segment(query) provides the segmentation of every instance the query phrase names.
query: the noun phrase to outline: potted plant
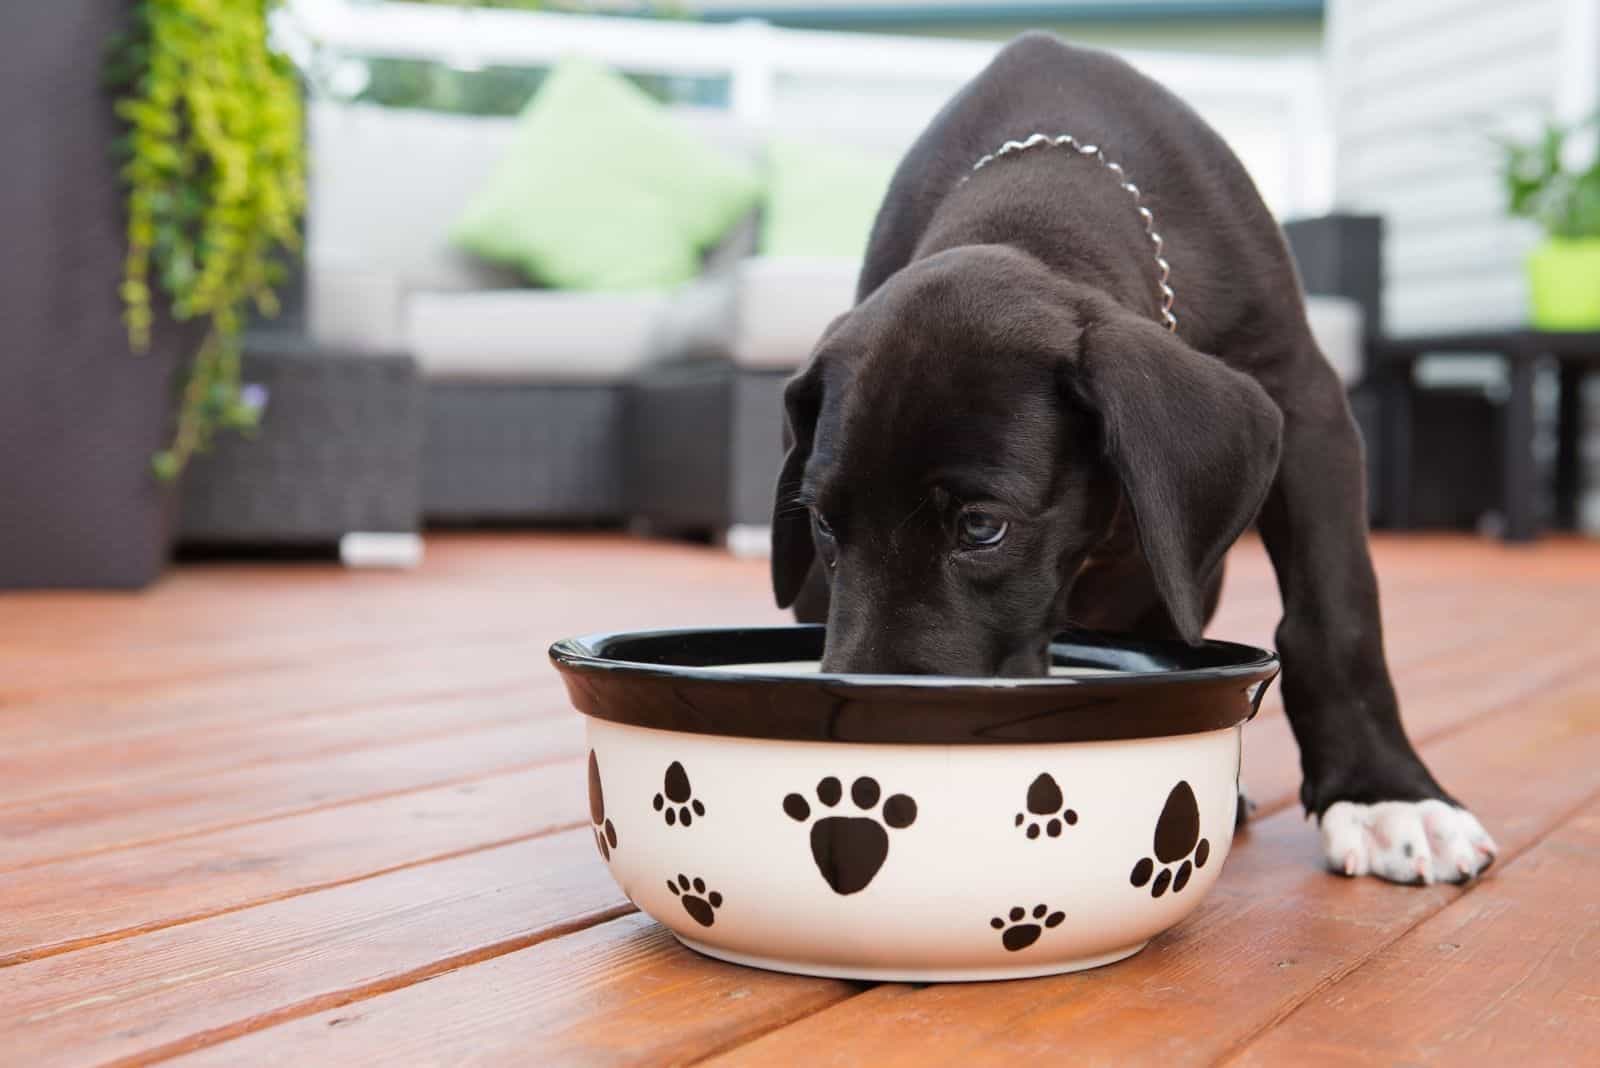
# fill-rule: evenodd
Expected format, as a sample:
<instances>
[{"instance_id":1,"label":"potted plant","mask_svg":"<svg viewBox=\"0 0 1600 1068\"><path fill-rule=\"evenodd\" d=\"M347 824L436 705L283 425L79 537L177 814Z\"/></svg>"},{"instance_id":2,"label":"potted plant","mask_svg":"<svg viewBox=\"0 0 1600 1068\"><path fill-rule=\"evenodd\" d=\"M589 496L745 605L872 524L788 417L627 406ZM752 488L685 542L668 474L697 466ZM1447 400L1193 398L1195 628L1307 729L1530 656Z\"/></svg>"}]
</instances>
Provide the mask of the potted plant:
<instances>
[{"instance_id":1,"label":"potted plant","mask_svg":"<svg viewBox=\"0 0 1600 1068\"><path fill-rule=\"evenodd\" d=\"M1600 331L1600 151L1593 152L1582 168L1571 166L1568 142L1592 121L1566 126L1547 120L1539 136L1531 142L1500 138L1504 154L1503 178L1510 214L1538 222L1546 237L1527 260L1531 324L1538 329L1552 331Z\"/></svg>"},{"instance_id":2,"label":"potted plant","mask_svg":"<svg viewBox=\"0 0 1600 1068\"><path fill-rule=\"evenodd\" d=\"M156 477L171 481L219 428L247 429L255 425L259 409L245 399L239 377L241 335L251 308L269 316L277 310L274 288L287 274L278 253L298 247L298 223L305 198L300 90L290 60L270 47L268 15L277 0L141 0L135 7L134 31L114 55L113 70L127 88L115 108L128 127L122 176L127 188L127 253L121 290L130 342L135 351L147 350L158 300L180 321L204 321L206 333L185 365L172 441L151 460Z\"/></svg>"},{"instance_id":3,"label":"potted plant","mask_svg":"<svg viewBox=\"0 0 1600 1068\"><path fill-rule=\"evenodd\" d=\"M0 229L8 250L0 275L0 509L0 587L137 587L152 581L166 565L173 477L217 428L252 421L238 387L239 334L250 304L271 306L274 250L293 243L302 195L299 95L286 63L267 48L266 0L54 0L0 5L0 131L6 145L8 181L0 182ZM113 41L113 85L98 61Z\"/></svg>"}]
</instances>

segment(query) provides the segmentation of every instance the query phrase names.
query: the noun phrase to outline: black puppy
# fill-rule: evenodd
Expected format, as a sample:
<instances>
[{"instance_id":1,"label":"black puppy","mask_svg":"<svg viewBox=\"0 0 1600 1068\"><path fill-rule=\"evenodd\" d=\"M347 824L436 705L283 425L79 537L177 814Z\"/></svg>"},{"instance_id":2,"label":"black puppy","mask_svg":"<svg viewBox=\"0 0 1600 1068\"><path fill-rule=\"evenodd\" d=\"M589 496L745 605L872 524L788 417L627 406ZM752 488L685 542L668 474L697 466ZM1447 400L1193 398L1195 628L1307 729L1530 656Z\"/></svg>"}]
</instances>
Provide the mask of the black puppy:
<instances>
[{"instance_id":1,"label":"black puppy","mask_svg":"<svg viewBox=\"0 0 1600 1068\"><path fill-rule=\"evenodd\" d=\"M1302 753L1302 803L1320 819L1328 863L1336 870L1406 882L1470 879L1494 858L1491 838L1436 782L1405 737L1384 658L1376 581L1366 545L1362 452L1340 382L1311 338L1300 287L1280 232L1236 157L1182 101L1117 59L1034 33L1017 38L940 112L900 165L876 221L853 309L833 322L786 393L789 441L773 518L773 581L778 603L828 627L823 669L842 672L1043 675L1049 638L1068 624L1197 641L1218 600L1225 551L1255 520L1277 571L1285 612L1278 630L1287 711Z\"/></svg>"}]
</instances>

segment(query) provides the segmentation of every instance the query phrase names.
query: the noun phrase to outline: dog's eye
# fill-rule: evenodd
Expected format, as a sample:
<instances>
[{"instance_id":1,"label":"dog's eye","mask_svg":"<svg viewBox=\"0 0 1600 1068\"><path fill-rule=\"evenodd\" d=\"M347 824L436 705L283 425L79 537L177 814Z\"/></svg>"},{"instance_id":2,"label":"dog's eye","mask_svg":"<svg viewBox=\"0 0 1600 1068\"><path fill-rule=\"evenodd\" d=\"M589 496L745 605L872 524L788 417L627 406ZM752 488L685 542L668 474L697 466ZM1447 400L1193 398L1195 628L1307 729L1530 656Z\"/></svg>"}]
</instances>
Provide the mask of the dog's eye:
<instances>
[{"instance_id":1,"label":"dog's eye","mask_svg":"<svg viewBox=\"0 0 1600 1068\"><path fill-rule=\"evenodd\" d=\"M818 531L823 537L830 540L834 540L834 533L832 528L825 518L819 513L813 513L813 517Z\"/></svg>"},{"instance_id":2,"label":"dog's eye","mask_svg":"<svg viewBox=\"0 0 1600 1068\"><path fill-rule=\"evenodd\" d=\"M999 544L1004 538L1008 530L1008 522L990 513L974 510L961 513L959 521L959 535L964 546L971 547L989 547Z\"/></svg>"}]
</instances>

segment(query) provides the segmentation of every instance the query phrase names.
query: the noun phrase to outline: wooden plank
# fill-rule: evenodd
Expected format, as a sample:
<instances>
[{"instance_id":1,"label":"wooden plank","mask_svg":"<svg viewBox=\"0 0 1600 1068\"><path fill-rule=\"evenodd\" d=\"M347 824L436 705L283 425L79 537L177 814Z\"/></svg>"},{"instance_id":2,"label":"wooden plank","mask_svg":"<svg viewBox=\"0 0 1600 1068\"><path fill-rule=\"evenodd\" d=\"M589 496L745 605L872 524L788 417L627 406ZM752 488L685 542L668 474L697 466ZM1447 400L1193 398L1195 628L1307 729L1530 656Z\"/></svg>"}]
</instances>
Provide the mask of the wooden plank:
<instances>
[{"instance_id":1,"label":"wooden plank","mask_svg":"<svg viewBox=\"0 0 1600 1068\"><path fill-rule=\"evenodd\" d=\"M1561 670L1600 654L1600 642L1574 641L1573 636L1592 616L1591 600L1600 590L1582 586L1560 595L1542 596L1539 612L1509 633L1500 618L1468 609L1468 603L1451 601L1420 614L1412 604L1404 610L1390 610L1384 627L1389 638L1389 664L1404 710L1417 701L1439 701L1449 690L1468 695L1481 693L1487 682L1495 695L1515 693L1522 684L1516 673L1502 671L1500 661L1506 657L1529 663L1542 671ZM1281 687L1275 683L1257 718L1282 714ZM1479 704L1497 702L1498 697L1479 696ZM1495 656L1486 657L1483 650L1492 644ZM1238 634L1213 628L1217 636ZM1261 642L1270 648L1271 640Z\"/></svg>"},{"instance_id":2,"label":"wooden plank","mask_svg":"<svg viewBox=\"0 0 1600 1068\"><path fill-rule=\"evenodd\" d=\"M608 537L541 537L535 553L518 539L430 536L429 560L420 571L403 575L353 575L332 567L184 568L142 598L72 593L9 595L0 616L0 707L35 698L58 702L68 695L116 695L187 679L270 674L349 655L408 649L480 637L486 642L526 635L532 651L561 635L591 629L726 621L732 618L777 622L787 618L771 606L762 562L733 560L715 551ZM1382 541L1385 591L1428 594L1441 567L1456 566L1460 539L1425 538ZM1234 554L1226 607L1242 598L1276 600L1270 570L1258 542L1248 538ZM1516 563L1493 556L1493 548L1468 541L1465 549L1479 554L1477 582L1504 581ZM695 597L642 599L625 596L640 588L694 590ZM219 596L230 602L230 626L218 629L214 613ZM1562 542L1541 545L1541 556L1571 554ZM617 603L627 604L625 621L618 620Z\"/></svg>"},{"instance_id":3,"label":"wooden plank","mask_svg":"<svg viewBox=\"0 0 1600 1068\"><path fill-rule=\"evenodd\" d=\"M0 874L0 967L288 897L586 822L582 761L573 760L462 784L328 809L256 824Z\"/></svg>"},{"instance_id":4,"label":"wooden plank","mask_svg":"<svg viewBox=\"0 0 1600 1068\"><path fill-rule=\"evenodd\" d=\"M629 911L597 856L591 830L583 828L378 877L87 949L17 965L0 972L6 1010L0 1017L0 1041L11 1056L33 1068L84 1063L143 1063L202 1046L285 1019L333 1008L558 936Z\"/></svg>"},{"instance_id":5,"label":"wooden plank","mask_svg":"<svg viewBox=\"0 0 1600 1068\"><path fill-rule=\"evenodd\" d=\"M1227 1040L1271 1020L1355 961L1462 894L1454 888L1411 889L1335 878L1320 870L1315 836L1293 813L1283 813L1242 836L1219 886L1197 915L1129 962L1083 975L1020 983L928 987L882 986L774 1031L728 1053L732 1063L1029 1063L1070 1055L1074 1063L1203 1062L1227 1048ZM334 1059L357 1060L401 1052L407 1062L515 1063L531 1055L520 1020L532 995L502 974L472 967L451 975L448 994L431 1003L437 985L376 997L349 1013L329 1013L262 1032L215 1050L214 1063L276 1059L325 1048ZM1470 777L1491 800L1483 812L1499 823L1507 856L1536 839L1594 785L1585 772L1600 755L1600 688L1585 678L1531 712L1510 711L1443 740L1429 753L1440 769ZM632 980L626 973L609 983L575 968L557 971L545 981L555 990L566 980L582 984L582 998L536 1020L563 1020L560 1042L537 1051L539 1063L607 1063L619 1029L627 1032L626 1062L654 1064L683 1060L685 1050L713 1053L721 1043L682 1047L675 1031L631 1030L638 1017L682 1020L692 1032L704 1011L702 997L690 980L653 994L648 1008L610 1013ZM362 1031L346 1043L334 1019L350 1018ZM583 937L599 941L609 936L598 928ZM702 972L726 967L704 961Z\"/></svg>"},{"instance_id":6,"label":"wooden plank","mask_svg":"<svg viewBox=\"0 0 1600 1068\"><path fill-rule=\"evenodd\" d=\"M493 965L550 949L545 966L558 969L545 976L538 998L560 1000L573 975L583 976L566 1010L567 1036L573 1059L650 1059L653 1048L679 1060L740 1043L829 1002L833 994L791 994L776 985L770 994L729 993L710 1017L732 1015L734 1027L723 1031L724 1020L696 1018L702 1003L683 991L715 994L721 988L707 978L714 969L742 977L752 974L688 956L640 918L631 952L610 925L544 942L546 938L596 922L596 914L583 911L599 902L622 908L589 844L587 827L576 832L405 869L324 889L26 963L0 971L0 998L10 1009L13 990L30 997L30 1011L12 1020L0 1018L0 1036L31 1063L122 1057L144 1059L249 1034L248 1038L219 1047L217 1051L267 1049L322 1012L324 1030L364 1029L366 1017L350 1021L331 1009L355 1000L351 1008L391 1023L365 1030L364 1057L394 1029L419 1035L431 1031L485 1043L487 1059L519 1060L507 1046L496 1045L502 1029L518 1035L518 1017L532 1010L510 998L523 985L501 978L501 988L482 978ZM1233 1045L1201 1046L1224 1053L1257 1032L1248 1027L1263 991L1274 1020L1394 935L1396 930L1457 895L1443 888L1417 892L1331 879L1315 871L1315 838L1286 813L1255 828L1230 861L1223 886L1192 921L1136 960L1110 970L1069 980L984 987L990 996L949 1010L956 1015L939 1021L940 1003L924 999L912 1007L935 1017L928 1034L939 1043L949 1030L982 1032L992 1011L1002 1033L994 1060L1011 1050L1059 1052L1062 1033L1091 1060L1145 1060L1189 1041L1190 1032L1241 1016L1247 1026L1234 1032ZM1432 540L1381 544L1387 590L1422 591L1389 608L1390 616L1418 630L1412 636L1401 632L1402 648L1425 658L1428 693L1444 692L1451 699L1435 703L1448 734L1431 745L1441 776L1496 798L1478 806L1506 845L1525 845L1536 838L1561 798L1583 783L1596 757L1593 722L1569 715L1569 734L1555 738L1549 719L1552 700L1578 701L1579 684L1558 682L1584 662L1573 650L1585 632L1551 648L1534 646L1532 635L1542 627L1546 637L1558 631L1547 608L1569 609L1577 587L1596 574L1596 555L1556 541L1531 554L1509 554L1476 542ZM523 558L543 555L518 538L487 552L440 556L443 567L382 608L416 611L419 604L438 606L438 635L457 632L497 601L528 610L530 632L591 616L600 627L617 625L617 605L636 606L641 585L657 591L691 587L696 577L715 575L713 600L692 606L707 621L726 620L758 605L767 614L765 580L759 565L723 568L718 557L656 553L652 548L586 547L553 553L530 568ZM543 901L534 889L507 888L505 870L482 858L557 840L575 843L571 863L586 860L591 870L586 890L572 890L564 906L552 907L538 929L503 938L494 906L479 899L477 889L510 901L514 916L524 913L515 906ZM1504 683L1491 706L1531 695L1535 691L1514 687L1485 667L1492 658L1468 647L1478 640L1500 665L1517 664L1505 677L1531 672L1557 696L1541 695L1538 704L1500 714L1472 710L1469 703L1482 690ZM1246 545L1255 555L1243 571L1255 603L1241 606L1257 624L1270 622L1272 587L1263 556ZM312 600L313 581L280 602L262 591L274 588L275 576L267 572L250 580L274 615L272 627L285 626ZM329 836L285 884L336 871L327 851L336 847L338 832L331 823L317 823ZM107 706L124 729L141 732L162 714L162 703L154 700L123 720L115 715L125 705L126 691L107 690ZM264 730L273 703L260 704L261 723L214 720L215 741L222 746ZM221 570L196 586L195 604L209 600L213 614L220 594L238 576ZM274 834L286 820L254 821L246 827L219 833L247 850L253 833ZM357 758L342 752L313 768L323 787L341 783L344 766ZM157 860L186 839L91 859ZM1515 605L1532 614L1527 627L1485 640ZM454 1013L428 1013L429 992L448 979ZM365 844L346 872L380 863L391 845ZM1463 618L1462 606L1503 593L1508 597L1492 619L1487 612ZM1046 994L1037 1011L1001 996L1010 985ZM1119 1021L1132 1020L1144 1044L1118 1045L1118 1036L1098 1032L1119 1029ZM658 597L637 616L682 614L673 597ZM76 660L80 673L93 670L94 650L88 642L60 663ZM201 793L230 789L231 774L193 786ZM331 656L325 668L310 668L332 680L350 674ZM172 896L144 898L161 917L160 902L180 902L183 886L177 882ZM626 1042L636 1018L646 1039L642 1047L615 1048ZM1486 729L1521 718L1515 740ZM897 991L913 1001L926 993L888 986L855 1001ZM1080 1002L1088 1036L1076 1034L1078 1017L1062 1002ZM204 892L252 885L241 881L195 884ZM9 601L0 605L0 633L17 618ZM799 1028L850 1009L848 1002L808 1018ZM676 1046L673 1020L699 1038ZM464 1032L449 1030L459 1016L469 1016L479 1025ZM404 994L411 1011L393 1016L387 1005ZM161 751L153 740L139 766L152 766ZM463 916L467 925L459 941L451 942L449 930ZM299 710L298 701L279 695L278 712ZM754 997L760 1009L748 1022L740 1006ZM641 984L631 1001L623 977L632 973ZM277 853L293 850L295 839L285 828ZM477 859L476 880L467 880L459 866ZM585 1016L583 1007L600 1002L612 1007L604 1013ZM159 590L136 603L160 606L165 590ZM457 1043L443 1042L433 1047L448 1061ZM414 757L425 768L434 758L419 744ZM83 743L107 755L113 749L91 738ZM421 979L456 967L447 977L416 986ZM562 953L589 946L577 964ZM49 698L19 710L28 715L57 698ZM1473 673L1474 688L1458 683L1460 673ZM484 663L504 663L506 652L493 652ZM509 975L541 974L536 963ZM1467 724L1457 715L1461 701L1469 702ZM560 591L548 598L539 587L552 582ZM88 879L102 877L113 869L90 868ZM185 759L202 763L206 758L197 747ZM807 1060L825 1059L817 1049L804 1048ZM370 895L371 908L359 907L358 892ZM78 733L69 728L56 730L55 740ZM172 811L186 812L191 802L178 800ZM772 977L788 984L827 983ZM413 876L402 894L394 881ZM620 974L614 986L603 979L612 970ZM340 809L319 810L316 815L331 818ZM387 655L397 662L404 650L390 649ZM415 1025L398 1023L399 1016L415 1017ZM527 1061L529 1045L522 1043L520 1060ZM425 875L445 872L437 885ZM1275 957L1286 948L1300 958ZM274 677L265 671L254 676L263 682ZM536 660L542 664L542 646L535 644ZM112 643L109 629L96 640ZM198 865L206 850L190 854ZM1408 671L1402 678L1403 689L1414 676ZM146 622L159 627L159 612ZM305 1025L308 1041L317 1028ZM1594 707L1596 694L1582 695ZM9 813L0 809L0 828ZM408 903L418 911L405 917ZM768 1048L758 1041L747 1049Z\"/></svg>"},{"instance_id":7,"label":"wooden plank","mask_svg":"<svg viewBox=\"0 0 1600 1068\"><path fill-rule=\"evenodd\" d=\"M150 779L193 779L264 763L288 763L345 752L520 723L531 724L574 714L554 680L546 678L534 683L433 699L392 702L316 715L288 715L211 729L173 730L66 742L47 759L14 757L0 762L0 824L7 808L96 791L134 789Z\"/></svg>"},{"instance_id":8,"label":"wooden plank","mask_svg":"<svg viewBox=\"0 0 1600 1068\"><path fill-rule=\"evenodd\" d=\"M343 829L358 827L367 810L425 814L435 798L455 799L458 789L446 790L303 816L35 868L0 877L0 898L8 901L8 914L0 917L0 964L111 936L239 906L251 899L233 886L234 871L263 869L273 879L269 889L248 881L256 901L361 875L356 857L368 856L340 834ZM409 707L397 711L383 708L328 719L337 731L328 748L336 752L340 741L377 743L398 741L395 719L440 733L456 733L462 728L453 708ZM1265 814L1292 801L1299 774L1286 724L1258 724L1251 727L1251 739L1270 737L1282 760L1257 761L1258 743L1253 741L1246 777ZM293 720L260 728L258 736L230 737L221 752L210 735L181 734L202 768L208 756L244 763L241 741L261 756L297 757L296 741L315 745L321 734L302 740L298 736L322 720ZM1448 657L1463 692L1431 696L1442 711L1477 712L1473 701L1462 697L1500 697L1495 678L1471 671L1484 657ZM372 870L382 870L450 849L445 841L427 845L404 836L355 837L355 844L373 846ZM458 847L466 849L536 829L490 808L481 822L487 836L463 838ZM177 778L184 762L164 750L143 755L145 773ZM574 792L551 791L543 802L575 823L581 817ZM201 860L210 850L235 859L221 868L217 897L204 885L216 872ZM523 698L516 693L493 702L498 714L522 719ZM1528 688L1542 688L1548 681L1541 672L1498 673L1500 678L1518 679ZM102 769L111 782L122 788L139 775L123 766ZM329 832L334 834L333 871L317 848ZM106 910L111 914L86 925L74 912L81 909ZM41 931L29 907L43 908L56 925ZM308 837L289 864L286 844L298 833ZM53 881L65 889L42 892L43 899L29 899L30 889ZM164 906L160 895L184 886L180 903ZM1276 793L1259 790L1261 780L1284 779ZM1535 631L1517 637L1548 644L1548 637ZM138 892L153 887L158 892L154 902ZM385 818L373 820L372 826L388 826Z\"/></svg>"},{"instance_id":9,"label":"wooden plank","mask_svg":"<svg viewBox=\"0 0 1600 1068\"><path fill-rule=\"evenodd\" d=\"M414 620L404 625L353 620L340 624L307 621L298 629L268 623L244 612L232 632L216 633L209 648L204 635L197 635L172 650L158 642L110 644L64 640L49 648L38 648L34 642L9 642L0 699L9 704L38 697L136 691L170 682L273 672L338 659L358 660L395 649L416 648L434 642L459 643L505 641L511 637L512 622L469 616L448 633L441 633L436 620ZM314 603L296 606L309 614L320 611ZM82 668L92 659L95 670L87 675ZM406 614L406 606L395 605L394 614ZM377 609L379 605L359 602L364 609Z\"/></svg>"},{"instance_id":10,"label":"wooden plank","mask_svg":"<svg viewBox=\"0 0 1600 1068\"><path fill-rule=\"evenodd\" d=\"M261 764L200 779L152 780L135 791L76 794L0 811L0 871L44 864L65 858L248 824L316 809L456 783L573 757L582 751L582 722L574 715L536 724L495 728L293 762Z\"/></svg>"},{"instance_id":11,"label":"wooden plank","mask_svg":"<svg viewBox=\"0 0 1600 1068\"><path fill-rule=\"evenodd\" d=\"M452 973L429 982L302 1019L177 1059L184 1068L260 1063L367 1065L492 1063L583 1066L683 1064L848 998L860 989L859 984L778 974L711 961L680 947L664 928L637 914Z\"/></svg>"},{"instance_id":12,"label":"wooden plank","mask_svg":"<svg viewBox=\"0 0 1600 1068\"><path fill-rule=\"evenodd\" d=\"M185 679L143 689L112 689L92 697L76 691L0 706L0 745L7 772L24 768L44 753L56 753L59 747L104 742L135 742L148 738L276 721L295 715L317 715L403 700L422 700L494 690L549 678L543 650L519 641L471 642L456 649L439 642L423 652L413 649L382 651L369 657L327 658L325 662L264 673L230 674L217 678ZM93 672L93 665L85 662L79 670Z\"/></svg>"},{"instance_id":13,"label":"wooden plank","mask_svg":"<svg viewBox=\"0 0 1600 1068\"><path fill-rule=\"evenodd\" d=\"M439 711L436 732L427 708L413 709L403 717L382 708L321 720L270 722L258 738L235 734L221 740L198 731L165 731L150 738L118 736L113 740L67 748L59 755L62 765L14 757L0 806L0 825L12 830L10 843L0 843L0 866L17 864L24 852L34 864L87 849L127 844L126 833L101 826L83 814L109 807L111 816L125 826L134 809L186 802L193 792L182 783L199 772L259 763L270 757L287 765L302 753L330 757L319 764L332 768L331 756L344 745L393 744L408 736L405 729L366 732L367 716L379 723L392 715L411 724L418 733L461 733L480 719L502 723L510 713L504 708L484 714L484 704L516 706L516 694L498 696L493 702L448 702ZM1299 778L1288 729L1264 716L1250 728L1247 780L1254 796L1270 809L1291 800ZM1474 649L1467 660L1448 659L1461 692L1436 694L1435 707L1456 715L1475 709L1474 701L1500 700L1505 694L1494 684L1509 682L1531 688L1547 681L1537 672L1493 672L1487 681L1474 677L1473 668L1488 664ZM537 705L548 715L566 704L548 667ZM42 843L27 837L26 828L68 823L73 824L69 839ZM162 834L185 833L188 815L162 817ZM129 804L127 789L158 778L152 797L138 796ZM118 790L116 799L80 796L89 785ZM272 791L263 787L263 792L249 801L271 815ZM49 783L52 793L40 799L26 787ZM1538 631L1520 637L1531 645L1548 641ZM209 792L201 799L210 807L228 801ZM20 815L6 809L26 801L28 812ZM286 779L263 768L267 782ZM304 785L303 776L289 775L291 785ZM218 817L206 816L199 826L212 826ZM248 780L259 788L264 780L256 775ZM303 730L298 739L277 740Z\"/></svg>"},{"instance_id":14,"label":"wooden plank","mask_svg":"<svg viewBox=\"0 0 1600 1068\"><path fill-rule=\"evenodd\" d=\"M1593 1062L1600 1031L1600 906L1594 885L1600 870L1600 805L1591 802L1580 816L1557 829L1504 869L1325 989L1228 1060L1236 1065L1343 1065L1368 1061L1376 1049L1391 1063L1446 1064L1574 1065Z\"/></svg>"},{"instance_id":15,"label":"wooden plank","mask_svg":"<svg viewBox=\"0 0 1600 1068\"><path fill-rule=\"evenodd\" d=\"M545 536L531 553L526 537L430 535L425 565L410 573L349 572L331 565L179 569L145 596L49 592L10 594L0 615L0 707L39 697L119 693L145 686L246 672L260 673L393 647L427 648L436 638L522 638L536 654L557 637L623 625L664 626L723 621L741 612L751 619L782 619L767 593L765 563L734 559L719 550L606 535ZM636 590L666 586L694 592L692 598L635 599ZM217 607L227 602L229 625L218 627ZM587 570L592 580L573 584L572 575ZM618 619L619 603L631 618Z\"/></svg>"},{"instance_id":16,"label":"wooden plank","mask_svg":"<svg viewBox=\"0 0 1600 1068\"><path fill-rule=\"evenodd\" d=\"M1409 666L1397 676L1404 724L1418 746L1482 717L1541 698L1544 693L1600 669L1600 642L1570 640L1573 632L1582 628L1582 618L1555 612L1545 625L1520 628L1495 643L1493 656L1486 656L1479 642ZM1259 806L1258 814L1264 817L1283 807L1297 805L1301 776L1298 750L1280 702L1273 703L1245 728L1242 779L1246 792ZM1444 782L1469 805L1477 804L1478 790L1474 782ZM1503 669L1508 662L1520 665L1516 672Z\"/></svg>"},{"instance_id":17,"label":"wooden plank","mask_svg":"<svg viewBox=\"0 0 1600 1068\"><path fill-rule=\"evenodd\" d=\"M1369 879L1343 880L1322 872L1316 835L1292 812L1281 812L1243 833L1218 885L1194 915L1132 959L1107 969L1031 982L913 987L886 984L730 1052L718 1063L1016 1064L1066 1056L1080 1064L1206 1064L1261 1031L1333 980L1463 894L1454 887L1400 888ZM1430 763L1447 780L1473 783L1480 808L1509 861L1590 798L1596 788L1592 770L1600 760L1600 683L1586 677L1530 706L1475 723L1427 748Z\"/></svg>"},{"instance_id":18,"label":"wooden plank","mask_svg":"<svg viewBox=\"0 0 1600 1068\"><path fill-rule=\"evenodd\" d=\"M1537 554L1472 539L1380 536L1374 540L1383 571L1385 625L1390 661L1408 731L1418 743L1563 682L1600 661L1600 642L1587 637L1586 628L1600 581L1600 555L1588 541L1558 538L1541 543ZM1275 685L1245 735L1244 786L1263 816L1296 802L1300 778L1298 751L1283 715L1280 686ZM1256 610L1241 615L1225 595L1212 635L1270 645L1276 618L1266 619ZM1259 546L1248 544L1230 558L1229 582L1242 571L1248 583L1272 582L1270 567ZM1538 605L1507 629L1502 612L1483 611L1484 603ZM1441 582L1440 574L1470 573L1470 582ZM1449 596L1420 596L1428 590L1449 590ZM1508 661L1522 665L1515 672L1502 669ZM1456 787L1471 799L1466 783Z\"/></svg>"}]
</instances>

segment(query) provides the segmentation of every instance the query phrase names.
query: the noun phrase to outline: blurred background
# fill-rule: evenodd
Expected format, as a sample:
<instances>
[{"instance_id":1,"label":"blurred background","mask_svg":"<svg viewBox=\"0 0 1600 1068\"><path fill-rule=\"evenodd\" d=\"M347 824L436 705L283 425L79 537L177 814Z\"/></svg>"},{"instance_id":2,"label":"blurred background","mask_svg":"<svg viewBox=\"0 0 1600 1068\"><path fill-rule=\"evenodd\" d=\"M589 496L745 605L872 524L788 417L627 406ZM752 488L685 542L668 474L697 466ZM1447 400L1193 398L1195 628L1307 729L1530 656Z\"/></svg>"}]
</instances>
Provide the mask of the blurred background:
<instances>
[{"instance_id":1,"label":"blurred background","mask_svg":"<svg viewBox=\"0 0 1600 1068\"><path fill-rule=\"evenodd\" d=\"M780 390L831 318L848 307L871 220L895 162L939 106L1013 34L1035 27L1120 54L1182 96L1232 144L1289 234L1318 338L1343 377L1366 439L1375 527L1453 529L1524 541L1553 526L1600 532L1599 401L1584 372L1600 354L1600 172L1591 122L1600 103L1600 2L1587 0L1023 0L779 0L386 2L377 0L54 0L0 11L0 234L0 586L144 586L181 554L337 553L350 565L409 566L422 556L424 531L464 527L620 529L762 555L779 456Z\"/></svg>"}]
</instances>

